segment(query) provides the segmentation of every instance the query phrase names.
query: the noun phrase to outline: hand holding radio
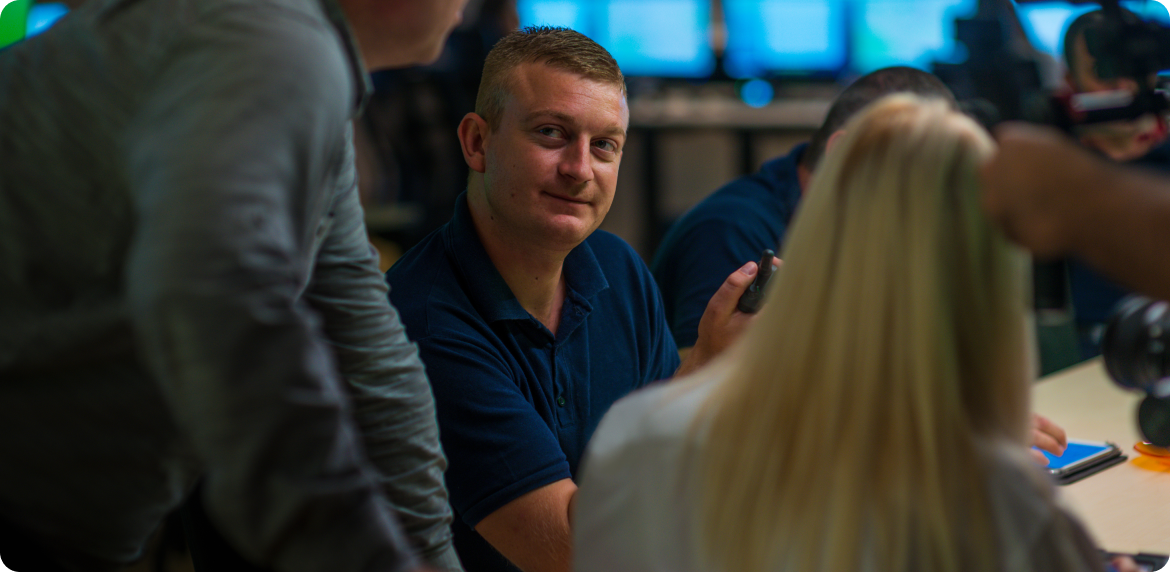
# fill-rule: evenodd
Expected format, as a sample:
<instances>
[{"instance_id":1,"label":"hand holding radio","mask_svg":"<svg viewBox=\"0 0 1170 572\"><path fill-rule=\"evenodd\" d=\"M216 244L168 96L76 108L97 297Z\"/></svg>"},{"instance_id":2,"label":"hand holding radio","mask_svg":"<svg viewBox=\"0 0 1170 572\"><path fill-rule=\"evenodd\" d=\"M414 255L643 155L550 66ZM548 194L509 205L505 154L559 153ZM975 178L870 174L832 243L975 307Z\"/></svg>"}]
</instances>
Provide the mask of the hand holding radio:
<instances>
[{"instance_id":1,"label":"hand holding radio","mask_svg":"<svg viewBox=\"0 0 1170 572\"><path fill-rule=\"evenodd\" d=\"M761 274L771 275L774 268L780 265L781 261L773 256L771 250L767 250L764 260L759 264L748 262L731 274L710 299L698 326L698 338L694 347L688 351L675 375L683 375L696 369L729 347L740 335L755 314L743 311L741 305L745 296L750 301L753 297L747 295L754 287L759 298L754 304L762 304L762 295L767 276L761 278Z\"/></svg>"}]
</instances>

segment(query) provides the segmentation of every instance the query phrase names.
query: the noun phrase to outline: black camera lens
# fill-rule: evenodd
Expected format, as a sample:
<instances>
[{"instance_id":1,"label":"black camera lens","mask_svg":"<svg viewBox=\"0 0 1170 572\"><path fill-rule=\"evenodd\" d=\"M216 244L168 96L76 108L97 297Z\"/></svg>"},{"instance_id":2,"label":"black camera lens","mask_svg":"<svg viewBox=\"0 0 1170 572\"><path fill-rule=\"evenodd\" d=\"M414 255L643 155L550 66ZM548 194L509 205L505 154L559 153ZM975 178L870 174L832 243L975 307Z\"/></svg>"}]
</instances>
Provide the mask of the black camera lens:
<instances>
[{"instance_id":1,"label":"black camera lens","mask_svg":"<svg viewBox=\"0 0 1170 572\"><path fill-rule=\"evenodd\" d=\"M1141 403L1138 412L1138 422L1140 430L1147 441L1160 447L1170 447L1170 400L1160 399L1152 395L1147 395Z\"/></svg>"},{"instance_id":2,"label":"black camera lens","mask_svg":"<svg viewBox=\"0 0 1170 572\"><path fill-rule=\"evenodd\" d=\"M1111 378L1124 387L1153 393L1160 381L1170 376L1168 349L1170 345L1170 303L1139 296L1128 296L1120 302L1106 327L1102 341L1102 354L1106 369Z\"/></svg>"},{"instance_id":3,"label":"black camera lens","mask_svg":"<svg viewBox=\"0 0 1170 572\"><path fill-rule=\"evenodd\" d=\"M1170 344L1170 303L1139 296L1128 296L1120 302L1106 327L1102 341L1102 355L1108 375L1119 385L1147 393L1138 410L1138 425L1144 437L1153 444L1164 447L1170 446L1170 362L1167 357Z\"/></svg>"}]
</instances>

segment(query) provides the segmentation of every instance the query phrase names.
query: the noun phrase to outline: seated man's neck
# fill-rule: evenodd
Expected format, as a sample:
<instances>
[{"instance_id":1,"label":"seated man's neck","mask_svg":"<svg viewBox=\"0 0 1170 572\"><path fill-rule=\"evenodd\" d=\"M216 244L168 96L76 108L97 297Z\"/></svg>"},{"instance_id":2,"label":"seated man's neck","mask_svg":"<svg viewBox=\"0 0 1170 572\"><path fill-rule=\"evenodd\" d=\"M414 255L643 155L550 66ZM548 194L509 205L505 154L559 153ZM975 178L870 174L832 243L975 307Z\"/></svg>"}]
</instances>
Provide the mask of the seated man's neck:
<instances>
[{"instance_id":1,"label":"seated man's neck","mask_svg":"<svg viewBox=\"0 0 1170 572\"><path fill-rule=\"evenodd\" d=\"M521 306L555 335L566 294L563 266L564 261L570 251L553 249L547 245L537 244L513 233L499 224L493 224L489 214L469 194L468 202L476 232L494 266L516 297Z\"/></svg>"},{"instance_id":2,"label":"seated man's neck","mask_svg":"<svg viewBox=\"0 0 1170 572\"><path fill-rule=\"evenodd\" d=\"M797 166L797 176L802 196L806 192L810 184L812 172L803 162L799 162Z\"/></svg>"}]
</instances>

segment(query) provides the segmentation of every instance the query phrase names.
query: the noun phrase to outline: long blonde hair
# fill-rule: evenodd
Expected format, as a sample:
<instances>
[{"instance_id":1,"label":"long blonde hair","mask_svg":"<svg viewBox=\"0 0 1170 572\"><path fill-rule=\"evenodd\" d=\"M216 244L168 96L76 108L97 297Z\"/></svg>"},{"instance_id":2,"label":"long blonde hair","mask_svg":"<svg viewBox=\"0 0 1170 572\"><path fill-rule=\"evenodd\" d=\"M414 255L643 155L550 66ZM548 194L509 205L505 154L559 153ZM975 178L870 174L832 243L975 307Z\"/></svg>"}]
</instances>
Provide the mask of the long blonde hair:
<instances>
[{"instance_id":1,"label":"long blonde hair","mask_svg":"<svg viewBox=\"0 0 1170 572\"><path fill-rule=\"evenodd\" d=\"M698 541L708 569L728 571L793 570L808 571L966 571L995 569L997 550L987 502L986 482L975 447L981 442L1004 440L1024 444L1028 425L1028 348L1025 335L1026 301L1022 256L990 223L980 208L976 169L995 147L983 129L944 102L897 94L880 100L853 120L816 175L787 240L783 266L770 287L766 307L724 363L731 368L695 424L706 428L702 449L696 453L702 496L698 509Z\"/></svg>"}]
</instances>

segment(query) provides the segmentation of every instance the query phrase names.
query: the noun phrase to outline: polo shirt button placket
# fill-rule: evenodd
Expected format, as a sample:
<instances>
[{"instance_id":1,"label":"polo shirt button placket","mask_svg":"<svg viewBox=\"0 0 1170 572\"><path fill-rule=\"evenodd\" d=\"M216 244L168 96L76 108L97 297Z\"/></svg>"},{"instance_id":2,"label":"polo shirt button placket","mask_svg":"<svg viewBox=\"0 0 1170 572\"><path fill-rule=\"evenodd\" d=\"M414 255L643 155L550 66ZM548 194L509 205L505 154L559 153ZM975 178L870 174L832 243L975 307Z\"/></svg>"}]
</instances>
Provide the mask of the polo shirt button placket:
<instances>
[{"instance_id":1,"label":"polo shirt button placket","mask_svg":"<svg viewBox=\"0 0 1170 572\"><path fill-rule=\"evenodd\" d=\"M558 406L563 408L565 406L566 402L565 397L564 399L563 393L562 395L558 395L556 399L556 402Z\"/></svg>"}]
</instances>

